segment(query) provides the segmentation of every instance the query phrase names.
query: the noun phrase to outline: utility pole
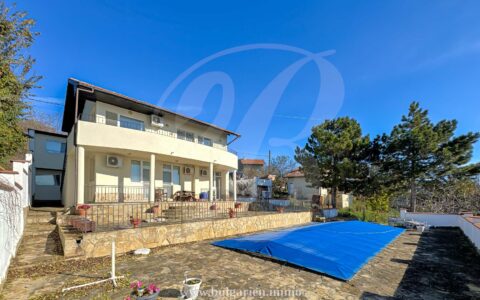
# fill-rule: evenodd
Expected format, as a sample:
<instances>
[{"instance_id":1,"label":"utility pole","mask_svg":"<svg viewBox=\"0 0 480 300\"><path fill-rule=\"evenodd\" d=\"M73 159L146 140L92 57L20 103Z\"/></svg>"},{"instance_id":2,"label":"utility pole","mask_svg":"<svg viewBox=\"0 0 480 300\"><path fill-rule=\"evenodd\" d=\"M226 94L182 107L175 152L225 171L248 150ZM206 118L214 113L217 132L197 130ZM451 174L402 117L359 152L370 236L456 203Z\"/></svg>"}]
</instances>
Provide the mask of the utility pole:
<instances>
[{"instance_id":1,"label":"utility pole","mask_svg":"<svg viewBox=\"0 0 480 300\"><path fill-rule=\"evenodd\" d=\"M268 157L268 165L267 174L268 176L271 172L271 150L269 150Z\"/></svg>"}]
</instances>

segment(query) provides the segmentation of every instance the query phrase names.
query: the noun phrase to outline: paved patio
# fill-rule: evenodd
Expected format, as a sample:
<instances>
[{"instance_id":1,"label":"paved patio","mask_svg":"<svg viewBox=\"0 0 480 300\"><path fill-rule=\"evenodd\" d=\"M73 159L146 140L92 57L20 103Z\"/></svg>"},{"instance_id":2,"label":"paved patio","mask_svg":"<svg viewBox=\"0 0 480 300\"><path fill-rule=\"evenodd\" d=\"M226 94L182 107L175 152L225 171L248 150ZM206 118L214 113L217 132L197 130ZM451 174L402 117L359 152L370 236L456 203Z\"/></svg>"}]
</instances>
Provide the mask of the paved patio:
<instances>
[{"instance_id":1,"label":"paved patio","mask_svg":"<svg viewBox=\"0 0 480 300\"><path fill-rule=\"evenodd\" d=\"M212 246L207 242L202 242L154 249L150 256L137 257L128 254L118 258L117 268L119 274L128 276L126 280L122 280L118 289L112 290L109 284L96 286L62 295L60 291L62 287L92 281L107 275L109 270L108 259L100 259L57 261L44 266L40 265L11 274L3 293L6 299L121 299L129 293L128 282L135 279L156 283L162 288L161 299L174 299L178 297L184 272L189 270L191 274L202 274L204 282L202 288L203 295L198 299L254 299L256 295L262 295L261 299L272 299L277 297L269 296L270 291L282 293L292 299L480 299L480 257L459 229L432 229L422 235L415 232L405 232L365 266L350 282L344 282L302 269L249 255Z\"/></svg>"}]
</instances>

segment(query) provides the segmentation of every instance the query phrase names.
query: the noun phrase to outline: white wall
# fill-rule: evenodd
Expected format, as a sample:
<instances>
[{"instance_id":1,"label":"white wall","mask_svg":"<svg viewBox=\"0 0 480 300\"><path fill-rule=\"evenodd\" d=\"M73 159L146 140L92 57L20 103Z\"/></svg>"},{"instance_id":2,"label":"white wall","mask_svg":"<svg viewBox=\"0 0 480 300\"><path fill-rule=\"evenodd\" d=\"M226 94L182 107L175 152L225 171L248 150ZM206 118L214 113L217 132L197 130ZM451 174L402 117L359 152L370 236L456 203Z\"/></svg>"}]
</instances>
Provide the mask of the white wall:
<instances>
[{"instance_id":1,"label":"white wall","mask_svg":"<svg viewBox=\"0 0 480 300\"><path fill-rule=\"evenodd\" d=\"M402 209L400 217L407 220L412 220L425 223L430 226L447 227L459 227L463 232L480 251L480 228L470 221L468 216L449 214L420 213L409 213Z\"/></svg>"},{"instance_id":2,"label":"white wall","mask_svg":"<svg viewBox=\"0 0 480 300\"><path fill-rule=\"evenodd\" d=\"M17 248L23 234L26 215L25 216L26 208L29 206L31 197L29 176L31 162L13 162L13 169L14 173L1 173L0 176L0 283L4 281L11 259L15 256ZM31 156L27 154L27 159L31 161Z\"/></svg>"}]
</instances>

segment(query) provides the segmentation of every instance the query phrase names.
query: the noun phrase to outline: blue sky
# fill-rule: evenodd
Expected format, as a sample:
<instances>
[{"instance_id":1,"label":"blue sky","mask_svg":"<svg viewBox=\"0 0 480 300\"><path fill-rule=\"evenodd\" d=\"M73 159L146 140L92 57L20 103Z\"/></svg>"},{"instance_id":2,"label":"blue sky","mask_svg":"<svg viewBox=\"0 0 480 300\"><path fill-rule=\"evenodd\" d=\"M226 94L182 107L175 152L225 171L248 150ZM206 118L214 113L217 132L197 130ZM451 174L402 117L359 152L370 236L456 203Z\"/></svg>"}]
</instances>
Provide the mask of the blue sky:
<instances>
[{"instance_id":1,"label":"blue sky","mask_svg":"<svg viewBox=\"0 0 480 300\"><path fill-rule=\"evenodd\" d=\"M231 146L243 157L264 157L269 149L275 154L293 154L293 146L305 144L305 139L300 133L309 122L319 123L326 117L351 116L360 122L365 133L372 135L389 131L407 111L410 102L416 100L429 110L433 121L456 118L459 122L457 133L480 130L479 110L480 106L480 1L214 1L103 1L16 1L18 9L27 11L37 21L36 30L41 32L30 52L37 60L35 71L44 77L40 83L42 87L34 92L40 100L63 103L67 77L74 77L103 87L211 122L215 121L233 130L241 130L242 138ZM304 54L276 49L255 49L221 56L201 66L183 79L166 98L162 98L167 88L183 72L204 58L229 48L256 44L286 45L317 53L334 50L324 58L341 78L333 89L331 83L320 84L328 75L311 61L302 65L286 83L275 83L269 92L268 85L291 65L305 58ZM61 117L62 106L36 102L36 110L56 112ZM318 111L314 109L320 91L328 91ZM480 161L480 147L477 143L473 160ZM210 82L212 89L200 88L196 83ZM278 139L289 140L294 143L279 143ZM256 107L255 112L248 113L249 107ZM231 97L225 101L225 90ZM276 95L279 88L286 88Z\"/></svg>"}]
</instances>

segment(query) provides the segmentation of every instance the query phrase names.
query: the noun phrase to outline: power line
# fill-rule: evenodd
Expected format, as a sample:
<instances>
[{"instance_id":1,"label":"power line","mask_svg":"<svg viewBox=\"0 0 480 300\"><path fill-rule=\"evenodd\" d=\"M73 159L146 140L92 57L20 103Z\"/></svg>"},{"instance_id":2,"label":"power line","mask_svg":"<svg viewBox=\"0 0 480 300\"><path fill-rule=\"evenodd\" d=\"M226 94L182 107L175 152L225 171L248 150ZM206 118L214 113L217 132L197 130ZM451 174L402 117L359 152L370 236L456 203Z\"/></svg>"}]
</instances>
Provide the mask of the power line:
<instances>
[{"instance_id":1,"label":"power line","mask_svg":"<svg viewBox=\"0 0 480 300\"><path fill-rule=\"evenodd\" d=\"M61 106L64 106L64 104L56 102L43 100L37 99L28 99L28 101L33 101L49 104Z\"/></svg>"}]
</instances>

